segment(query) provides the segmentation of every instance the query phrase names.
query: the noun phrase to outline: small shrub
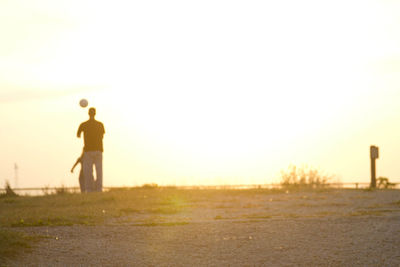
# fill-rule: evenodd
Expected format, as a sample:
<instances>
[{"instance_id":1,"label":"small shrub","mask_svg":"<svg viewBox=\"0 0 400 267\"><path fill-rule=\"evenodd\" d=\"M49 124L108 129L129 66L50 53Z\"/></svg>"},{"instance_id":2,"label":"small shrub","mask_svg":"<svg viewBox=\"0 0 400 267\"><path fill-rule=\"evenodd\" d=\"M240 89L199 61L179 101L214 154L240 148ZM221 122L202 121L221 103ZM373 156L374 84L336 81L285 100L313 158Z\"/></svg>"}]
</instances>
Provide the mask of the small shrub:
<instances>
[{"instance_id":1,"label":"small shrub","mask_svg":"<svg viewBox=\"0 0 400 267\"><path fill-rule=\"evenodd\" d=\"M6 180L5 192L6 193L1 195L4 197L14 197L18 196L11 187L8 180L7 182Z\"/></svg>"},{"instance_id":2,"label":"small shrub","mask_svg":"<svg viewBox=\"0 0 400 267\"><path fill-rule=\"evenodd\" d=\"M384 177L378 177L377 180L377 187L380 188L388 189L389 188L394 188L395 186L395 184L394 183L390 183L388 178Z\"/></svg>"},{"instance_id":3,"label":"small shrub","mask_svg":"<svg viewBox=\"0 0 400 267\"><path fill-rule=\"evenodd\" d=\"M51 194L52 193L51 191L53 190L51 190L49 185L47 185L41 189L43 194L44 195L46 196Z\"/></svg>"},{"instance_id":4,"label":"small shrub","mask_svg":"<svg viewBox=\"0 0 400 267\"><path fill-rule=\"evenodd\" d=\"M61 185L61 187L55 189L56 194L58 195L62 195L67 194L69 193L68 188L67 188L63 185Z\"/></svg>"},{"instance_id":5,"label":"small shrub","mask_svg":"<svg viewBox=\"0 0 400 267\"><path fill-rule=\"evenodd\" d=\"M149 183L151 184L145 184L141 187L143 188L148 189L154 189L158 188L158 184L154 183Z\"/></svg>"},{"instance_id":6,"label":"small shrub","mask_svg":"<svg viewBox=\"0 0 400 267\"><path fill-rule=\"evenodd\" d=\"M327 183L333 178L332 177L322 173L320 170L310 167L306 166L298 167L294 165L290 165L287 171L281 171L281 185L284 187L298 187L317 188L326 187L330 184Z\"/></svg>"}]
</instances>

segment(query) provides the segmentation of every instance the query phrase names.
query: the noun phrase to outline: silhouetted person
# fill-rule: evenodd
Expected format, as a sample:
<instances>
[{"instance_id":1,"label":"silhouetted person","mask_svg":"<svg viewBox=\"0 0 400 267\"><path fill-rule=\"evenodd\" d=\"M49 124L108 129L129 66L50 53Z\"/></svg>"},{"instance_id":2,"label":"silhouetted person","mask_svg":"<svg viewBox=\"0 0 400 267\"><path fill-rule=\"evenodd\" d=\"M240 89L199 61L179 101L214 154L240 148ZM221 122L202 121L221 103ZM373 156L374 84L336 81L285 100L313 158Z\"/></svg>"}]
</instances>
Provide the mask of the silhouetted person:
<instances>
[{"instance_id":1,"label":"silhouetted person","mask_svg":"<svg viewBox=\"0 0 400 267\"><path fill-rule=\"evenodd\" d=\"M71 170L71 172L72 174L75 168L78 164L81 164L81 167L79 175L79 182L81 193L87 192L85 187L85 183L83 169L83 156L84 152L83 151L80 157L79 157L73 166Z\"/></svg>"},{"instance_id":2,"label":"silhouetted person","mask_svg":"<svg viewBox=\"0 0 400 267\"><path fill-rule=\"evenodd\" d=\"M82 131L84 134L84 149L82 166L84 179L84 185L86 192L90 192L94 191L101 192L103 183L102 170L103 137L105 132L103 124L95 119L96 112L96 108L90 108L88 113L90 117L88 121L84 122L80 125L77 133L77 137L80 138ZM93 164L96 169L96 179L94 182L93 168Z\"/></svg>"}]
</instances>

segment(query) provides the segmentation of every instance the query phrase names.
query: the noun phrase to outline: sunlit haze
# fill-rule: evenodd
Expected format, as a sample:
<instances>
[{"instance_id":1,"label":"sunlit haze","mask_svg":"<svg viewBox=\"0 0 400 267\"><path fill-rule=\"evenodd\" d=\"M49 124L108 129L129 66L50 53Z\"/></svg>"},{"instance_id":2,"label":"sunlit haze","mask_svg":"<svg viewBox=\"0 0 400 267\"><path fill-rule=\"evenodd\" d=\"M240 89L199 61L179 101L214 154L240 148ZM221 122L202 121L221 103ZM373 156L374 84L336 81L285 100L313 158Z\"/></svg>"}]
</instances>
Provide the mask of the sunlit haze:
<instances>
[{"instance_id":1,"label":"sunlit haze","mask_svg":"<svg viewBox=\"0 0 400 267\"><path fill-rule=\"evenodd\" d=\"M1 0L0 5L0 116L1 120L0 143L0 186L8 180L14 185L14 163L18 165L18 187L78 186L77 174L68 172L81 153L83 140L75 137L80 123L88 119L87 110L79 107L79 99L86 98L97 110L97 119L105 124L104 149L104 186L127 186L155 183L166 185L227 184L261 184L278 182L280 171L292 164L314 166L344 182L369 182L369 145L376 145L381 149L377 164L378 176L385 176L394 182L400 182L400 34L400 2L387 0L287 1L79 1L43 0L31 1Z\"/></svg>"}]
</instances>

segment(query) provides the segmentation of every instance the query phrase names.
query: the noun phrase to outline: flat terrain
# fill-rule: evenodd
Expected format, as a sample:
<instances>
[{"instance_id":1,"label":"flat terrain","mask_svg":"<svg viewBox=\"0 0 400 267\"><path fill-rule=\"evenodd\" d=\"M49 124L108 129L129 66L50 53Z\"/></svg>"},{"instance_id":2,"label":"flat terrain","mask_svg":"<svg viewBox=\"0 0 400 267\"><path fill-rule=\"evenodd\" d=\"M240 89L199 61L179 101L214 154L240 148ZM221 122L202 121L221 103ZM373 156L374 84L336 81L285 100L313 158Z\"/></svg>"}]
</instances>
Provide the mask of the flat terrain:
<instances>
[{"instance_id":1,"label":"flat terrain","mask_svg":"<svg viewBox=\"0 0 400 267\"><path fill-rule=\"evenodd\" d=\"M33 243L31 249L25 249L2 263L8 266L77 266L81 265L128 266L296 266L400 266L400 190L378 190L374 191L341 189L303 191L293 190L181 190L173 189L140 189L83 195L61 195L0 201L0 221L2 230L20 232L29 236L39 236L40 240Z\"/></svg>"}]
</instances>

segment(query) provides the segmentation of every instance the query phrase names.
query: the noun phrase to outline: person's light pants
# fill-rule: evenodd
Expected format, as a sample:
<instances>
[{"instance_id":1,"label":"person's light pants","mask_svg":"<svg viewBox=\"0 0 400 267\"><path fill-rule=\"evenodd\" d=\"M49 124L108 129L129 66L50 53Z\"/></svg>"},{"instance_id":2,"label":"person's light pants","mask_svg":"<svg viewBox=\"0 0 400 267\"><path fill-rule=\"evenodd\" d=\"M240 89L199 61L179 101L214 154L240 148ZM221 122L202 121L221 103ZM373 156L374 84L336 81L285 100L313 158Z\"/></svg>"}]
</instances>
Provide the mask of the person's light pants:
<instances>
[{"instance_id":1,"label":"person's light pants","mask_svg":"<svg viewBox=\"0 0 400 267\"><path fill-rule=\"evenodd\" d=\"M100 151L87 151L89 152L84 152L83 159L83 165L82 163L83 168L84 178L85 192L94 192L92 191L101 192L102 190L103 179L102 168L102 152ZM94 180L93 169L93 165L95 166L96 172L96 180Z\"/></svg>"}]
</instances>

